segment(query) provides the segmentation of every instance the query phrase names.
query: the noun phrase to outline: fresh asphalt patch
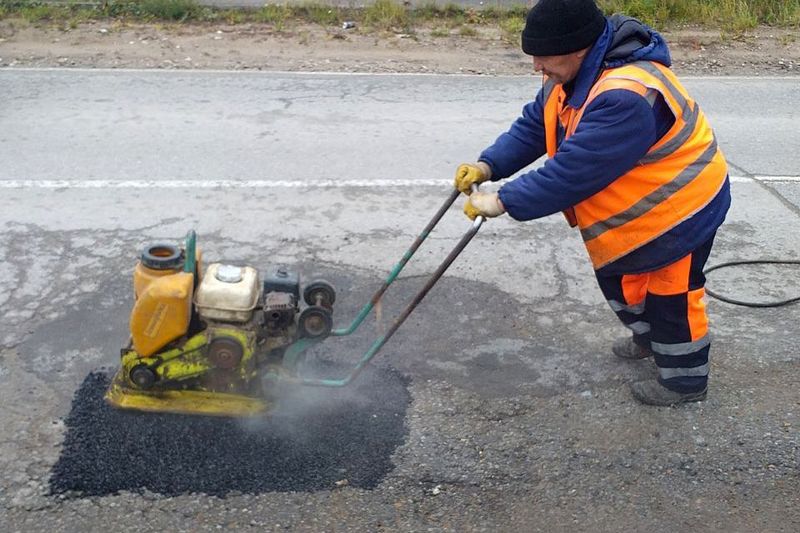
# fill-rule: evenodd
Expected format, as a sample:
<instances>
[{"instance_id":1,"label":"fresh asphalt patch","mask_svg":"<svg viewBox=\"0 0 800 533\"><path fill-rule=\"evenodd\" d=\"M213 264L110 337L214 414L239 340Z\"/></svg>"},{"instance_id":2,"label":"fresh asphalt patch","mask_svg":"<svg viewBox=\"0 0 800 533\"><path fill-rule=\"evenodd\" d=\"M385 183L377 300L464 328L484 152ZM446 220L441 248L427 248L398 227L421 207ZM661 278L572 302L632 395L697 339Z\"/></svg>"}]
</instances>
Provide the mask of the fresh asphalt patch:
<instances>
[{"instance_id":1,"label":"fresh asphalt patch","mask_svg":"<svg viewBox=\"0 0 800 533\"><path fill-rule=\"evenodd\" d=\"M375 488L392 468L391 455L406 439L405 413L410 402L407 379L395 370L371 366L350 386L344 389L294 388L281 391L281 400L271 414L257 420L131 412L114 409L105 403L103 395L111 377L103 372L90 372L75 394L71 410L65 421L67 430L60 457L53 468L50 483L51 493L77 497L107 495L123 491L141 492L148 491L166 496L195 493L223 496L233 493L255 493L290 491L312 492L347 485L365 489ZM340 364L326 363L326 370L343 372Z\"/></svg>"}]
</instances>

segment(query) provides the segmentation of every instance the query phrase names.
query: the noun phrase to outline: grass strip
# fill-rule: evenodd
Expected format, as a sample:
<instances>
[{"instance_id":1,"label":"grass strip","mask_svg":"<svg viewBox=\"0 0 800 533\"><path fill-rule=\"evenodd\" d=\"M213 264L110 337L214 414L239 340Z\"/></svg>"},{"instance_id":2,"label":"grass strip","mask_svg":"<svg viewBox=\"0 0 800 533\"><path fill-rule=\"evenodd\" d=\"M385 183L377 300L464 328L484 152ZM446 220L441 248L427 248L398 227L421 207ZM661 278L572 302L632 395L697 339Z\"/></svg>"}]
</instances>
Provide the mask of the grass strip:
<instances>
[{"instance_id":1,"label":"grass strip","mask_svg":"<svg viewBox=\"0 0 800 533\"><path fill-rule=\"evenodd\" d=\"M78 0L47 1L35 0L0 0L0 19L21 18L29 22L45 22L66 23L72 26L91 20L115 19L131 22L167 21L181 23L223 22L228 24L263 23L272 25L280 32L289 23L310 23L325 26L341 26L344 21L354 21L360 31L399 31L413 34L415 27L425 26L434 28L431 33L442 37L456 34L468 37L478 35L476 27L483 25L498 26L508 38L518 39L527 9L524 5L508 7L490 6L481 9L469 8L451 3L441 5L433 2L412 7L395 0L377 0L363 8L336 7L313 1L296 4L267 4L260 8L246 9L214 8L200 5L194 0L107 0L100 2L86 2ZM659 28L685 24L691 24L731 31L745 31L760 25L783 27L800 27L800 0L598 0L605 14L621 13L638 18L650 25Z\"/></svg>"}]
</instances>

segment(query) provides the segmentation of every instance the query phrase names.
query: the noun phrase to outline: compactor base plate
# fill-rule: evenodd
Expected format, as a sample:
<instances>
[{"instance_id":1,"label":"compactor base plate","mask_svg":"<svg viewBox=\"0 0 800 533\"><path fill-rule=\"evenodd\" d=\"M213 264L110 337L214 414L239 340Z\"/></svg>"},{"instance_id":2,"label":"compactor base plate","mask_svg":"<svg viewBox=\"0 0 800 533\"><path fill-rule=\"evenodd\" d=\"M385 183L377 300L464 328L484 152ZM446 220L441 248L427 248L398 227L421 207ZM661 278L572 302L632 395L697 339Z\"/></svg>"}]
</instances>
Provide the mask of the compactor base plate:
<instances>
[{"instance_id":1,"label":"compactor base plate","mask_svg":"<svg viewBox=\"0 0 800 533\"><path fill-rule=\"evenodd\" d=\"M265 399L229 393L193 390L140 390L129 387L122 368L114 377L105 395L105 401L117 408L151 412L228 417L242 417L255 416L265 413L271 405Z\"/></svg>"}]
</instances>

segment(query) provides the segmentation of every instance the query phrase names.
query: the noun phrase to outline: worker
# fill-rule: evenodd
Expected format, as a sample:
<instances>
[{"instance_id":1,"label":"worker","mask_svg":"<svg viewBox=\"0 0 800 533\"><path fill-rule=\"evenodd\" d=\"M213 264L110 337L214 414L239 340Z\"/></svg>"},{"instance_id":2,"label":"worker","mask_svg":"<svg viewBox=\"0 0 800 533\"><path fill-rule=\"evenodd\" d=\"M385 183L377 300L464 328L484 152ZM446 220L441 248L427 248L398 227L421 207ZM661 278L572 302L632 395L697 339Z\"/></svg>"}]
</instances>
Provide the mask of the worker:
<instances>
[{"instance_id":1,"label":"worker","mask_svg":"<svg viewBox=\"0 0 800 533\"><path fill-rule=\"evenodd\" d=\"M455 186L469 196L463 211L470 217L495 217L505 213L519 221L533 220L563 211L569 223L579 229L605 300L632 334L614 342L612 353L629 360L653 356L659 376L630 384L633 396L644 404L668 405L705 400L707 394L710 340L704 297L705 278L702 270L731 201L727 165L704 113L671 71L669 50L660 34L637 20L623 15L604 16L593 0L540 0L528 13L521 38L522 50L533 59L534 71L543 73L543 85L533 101L524 106L521 116L481 154L477 162L457 167ZM521 174L494 192L471 192L471 184L507 178L546 154L548 158L541 167Z\"/></svg>"}]
</instances>

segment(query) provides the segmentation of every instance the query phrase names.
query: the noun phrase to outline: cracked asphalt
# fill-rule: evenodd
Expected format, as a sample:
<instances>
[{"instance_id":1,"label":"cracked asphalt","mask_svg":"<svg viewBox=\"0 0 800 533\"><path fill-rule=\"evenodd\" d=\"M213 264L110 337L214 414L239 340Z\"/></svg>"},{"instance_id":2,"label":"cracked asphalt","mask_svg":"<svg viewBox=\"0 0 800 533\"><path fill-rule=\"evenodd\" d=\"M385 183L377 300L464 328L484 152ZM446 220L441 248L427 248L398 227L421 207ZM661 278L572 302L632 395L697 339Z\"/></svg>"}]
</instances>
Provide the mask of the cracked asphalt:
<instances>
[{"instance_id":1,"label":"cracked asphalt","mask_svg":"<svg viewBox=\"0 0 800 533\"><path fill-rule=\"evenodd\" d=\"M349 323L445 198L455 164L472 158L512 120L539 84L531 78L53 70L1 70L0 75L0 226L0 427L0 520L8 531L290 530L295 531L794 531L800 529L800 371L797 334L800 306L749 310L709 300L714 339L709 400L676 408L647 408L631 399L626 383L655 374L651 361L618 361L608 351L613 340L624 333L598 292L579 237L557 216L524 224L504 218L490 220L379 356L357 387L340 399L316 391L283 419L298 432L283 434L267 421L253 433L276 450L293 448L299 457L324 441L364 455L348 460L329 452L327 463L266 461L266 470L283 468L314 483L234 486L194 460L179 463L181 471L203 483L170 484L177 471L161 470L156 483L127 474L116 492L80 490L81 475L70 489L57 484L66 460L77 457L113 471L123 446L105 433L115 423L84 387L115 367L127 334L132 272L138 251L149 241L177 240L194 227L206 258L257 266L287 265L307 279L325 276L337 285L336 322ZM732 168L734 204L708 263L757 258L800 259L800 176L793 147L800 146L794 95L799 79L695 78L685 82L709 116ZM458 202L410 263L375 315L354 336L326 341L312 353L313 360L334 369L356 361L468 228ZM762 267L714 272L708 286L745 299L792 297L800 292L799 269ZM181 444L199 425L143 418L135 447ZM264 465L245 452L254 441L223 441L218 449L247 473ZM371 430L368 418L380 407L399 415ZM335 409L330 426L301 423L325 409ZM342 472L361 465L363 478Z\"/></svg>"}]
</instances>

